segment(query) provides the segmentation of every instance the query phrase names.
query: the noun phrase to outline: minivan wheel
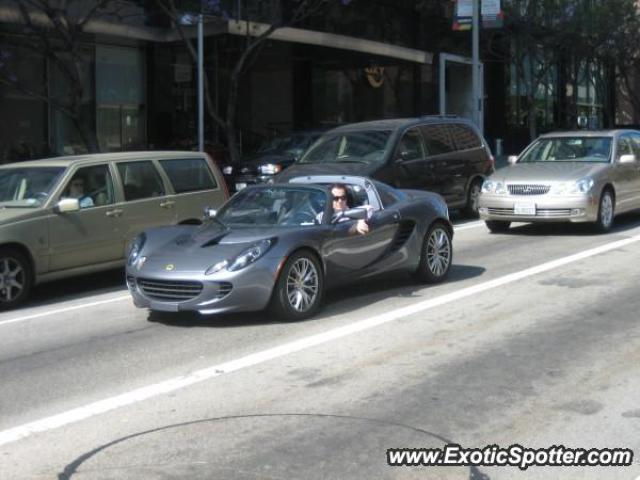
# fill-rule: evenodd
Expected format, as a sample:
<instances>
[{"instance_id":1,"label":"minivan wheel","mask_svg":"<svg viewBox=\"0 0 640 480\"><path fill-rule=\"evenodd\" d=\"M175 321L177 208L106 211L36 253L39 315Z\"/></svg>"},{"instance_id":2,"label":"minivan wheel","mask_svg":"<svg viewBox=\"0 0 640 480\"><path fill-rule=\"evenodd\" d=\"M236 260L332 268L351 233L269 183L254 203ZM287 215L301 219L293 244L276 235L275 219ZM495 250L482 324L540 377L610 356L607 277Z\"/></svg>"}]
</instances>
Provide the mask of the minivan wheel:
<instances>
[{"instance_id":1,"label":"minivan wheel","mask_svg":"<svg viewBox=\"0 0 640 480\"><path fill-rule=\"evenodd\" d=\"M30 261L19 251L12 248L0 248L0 310L7 310L15 307L21 303L29 296L33 282Z\"/></svg>"},{"instance_id":2,"label":"minivan wheel","mask_svg":"<svg viewBox=\"0 0 640 480\"><path fill-rule=\"evenodd\" d=\"M453 255L452 240L451 234L448 228L441 223L435 223L430 227L423 240L421 249L419 265L413 276L422 283L436 283L444 280L447 276L451 267Z\"/></svg>"},{"instance_id":3,"label":"minivan wheel","mask_svg":"<svg viewBox=\"0 0 640 480\"><path fill-rule=\"evenodd\" d=\"M474 180L469 187L467 195L467 200L466 205L464 209L464 213L468 216L474 217L474 218L478 216L479 198L481 191L482 186L482 182L478 180Z\"/></svg>"},{"instance_id":4,"label":"minivan wheel","mask_svg":"<svg viewBox=\"0 0 640 480\"><path fill-rule=\"evenodd\" d=\"M598 216L596 222L596 227L598 231L603 233L608 231L612 228L614 220L614 197L610 190L604 190L600 198L598 212Z\"/></svg>"},{"instance_id":5,"label":"minivan wheel","mask_svg":"<svg viewBox=\"0 0 640 480\"><path fill-rule=\"evenodd\" d=\"M323 297L324 283L322 270L320 264L315 255L310 252L304 250L295 253L289 257L282 268L275 286L270 306L270 311L275 317L289 321L297 321L313 316L319 308Z\"/></svg>"},{"instance_id":6,"label":"minivan wheel","mask_svg":"<svg viewBox=\"0 0 640 480\"><path fill-rule=\"evenodd\" d=\"M509 229L510 225L511 222L507 221L490 221L488 220L485 222L487 227L492 233L496 233L505 232Z\"/></svg>"}]
</instances>

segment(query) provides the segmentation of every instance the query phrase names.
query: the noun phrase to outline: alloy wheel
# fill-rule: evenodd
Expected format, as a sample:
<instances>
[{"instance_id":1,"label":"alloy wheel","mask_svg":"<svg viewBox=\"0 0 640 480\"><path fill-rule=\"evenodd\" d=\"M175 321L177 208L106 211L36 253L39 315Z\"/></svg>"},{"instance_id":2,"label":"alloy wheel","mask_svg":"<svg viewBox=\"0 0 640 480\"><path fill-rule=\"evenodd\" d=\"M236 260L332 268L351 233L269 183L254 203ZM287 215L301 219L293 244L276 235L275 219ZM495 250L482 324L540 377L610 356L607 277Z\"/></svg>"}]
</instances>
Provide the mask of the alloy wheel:
<instances>
[{"instance_id":1,"label":"alloy wheel","mask_svg":"<svg viewBox=\"0 0 640 480\"><path fill-rule=\"evenodd\" d=\"M310 309L314 304L318 295L319 282L318 273L316 268L312 261L302 256L295 261L289 270L286 282L286 293L290 306L296 311L302 313Z\"/></svg>"},{"instance_id":2,"label":"alloy wheel","mask_svg":"<svg viewBox=\"0 0 640 480\"><path fill-rule=\"evenodd\" d=\"M449 237L442 227L438 227L433 230L427 242L426 247L427 266L432 274L438 278L447 272L451 258L451 246Z\"/></svg>"},{"instance_id":3,"label":"alloy wheel","mask_svg":"<svg viewBox=\"0 0 640 480\"><path fill-rule=\"evenodd\" d=\"M11 257L5 257L0 260L0 302L12 302L19 296L24 289L25 283L26 281L25 272L20 263L15 259Z\"/></svg>"}]
</instances>

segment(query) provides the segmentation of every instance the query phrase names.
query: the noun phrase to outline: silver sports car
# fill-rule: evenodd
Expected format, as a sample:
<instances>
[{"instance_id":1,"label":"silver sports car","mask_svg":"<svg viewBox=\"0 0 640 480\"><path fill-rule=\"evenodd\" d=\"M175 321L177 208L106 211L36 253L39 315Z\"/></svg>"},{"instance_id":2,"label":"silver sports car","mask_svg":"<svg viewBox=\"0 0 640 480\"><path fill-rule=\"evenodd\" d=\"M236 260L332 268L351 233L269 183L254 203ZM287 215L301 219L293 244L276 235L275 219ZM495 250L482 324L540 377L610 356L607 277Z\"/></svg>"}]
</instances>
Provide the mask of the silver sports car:
<instances>
[{"instance_id":1,"label":"silver sports car","mask_svg":"<svg viewBox=\"0 0 640 480\"><path fill-rule=\"evenodd\" d=\"M203 314L261 310L268 307L280 318L296 320L312 316L320 307L324 291L328 288L395 270L405 270L424 282L439 282L447 276L452 262L452 230L446 204L440 196L428 192L396 189L363 177L317 176L292 179L291 183L274 184L249 187L236 194L217 212L210 212L210 218L201 226L187 225L154 228L139 235L130 245L126 270L126 282L136 306L161 311L197 311ZM330 186L335 183L346 184L350 208L337 215L333 212ZM366 219L370 231L365 234L354 233L353 222Z\"/></svg>"}]
</instances>

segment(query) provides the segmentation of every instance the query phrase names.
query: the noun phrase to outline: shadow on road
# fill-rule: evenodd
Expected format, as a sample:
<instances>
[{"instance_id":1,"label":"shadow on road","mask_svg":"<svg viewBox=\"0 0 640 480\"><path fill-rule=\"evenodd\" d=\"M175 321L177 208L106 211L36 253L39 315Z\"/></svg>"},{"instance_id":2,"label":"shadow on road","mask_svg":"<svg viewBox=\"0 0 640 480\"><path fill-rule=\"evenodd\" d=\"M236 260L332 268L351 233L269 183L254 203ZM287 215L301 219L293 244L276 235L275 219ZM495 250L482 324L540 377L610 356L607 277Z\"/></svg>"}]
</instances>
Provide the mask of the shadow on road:
<instances>
[{"instance_id":1,"label":"shadow on road","mask_svg":"<svg viewBox=\"0 0 640 480\"><path fill-rule=\"evenodd\" d=\"M404 298L411 297L425 299L429 297L429 286L415 282L410 275L401 273L393 273L374 279L328 291L323 301L323 306L319 313L305 322L321 321L329 316L342 315L366 306L391 298ZM181 327L213 327L217 328L244 327L265 324L281 324L287 322L272 316L265 312L255 312L212 315L203 315L193 312L149 312L148 320L170 326ZM486 269L482 267L453 264L449 276L445 283L453 283L481 276Z\"/></svg>"}]
</instances>

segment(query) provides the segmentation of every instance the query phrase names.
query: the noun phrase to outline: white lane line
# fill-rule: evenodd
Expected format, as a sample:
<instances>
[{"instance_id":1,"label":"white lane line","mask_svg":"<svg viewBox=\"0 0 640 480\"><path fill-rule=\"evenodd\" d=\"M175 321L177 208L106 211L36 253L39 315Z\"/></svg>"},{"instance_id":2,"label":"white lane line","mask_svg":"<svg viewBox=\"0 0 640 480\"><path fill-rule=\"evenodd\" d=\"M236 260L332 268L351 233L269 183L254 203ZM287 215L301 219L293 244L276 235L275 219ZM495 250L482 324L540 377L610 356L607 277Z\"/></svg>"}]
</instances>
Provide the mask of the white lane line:
<instances>
[{"instance_id":1,"label":"white lane line","mask_svg":"<svg viewBox=\"0 0 640 480\"><path fill-rule=\"evenodd\" d=\"M43 432L67 425L100 414L190 386L218 376L256 365L360 332L411 315L448 303L456 301L578 261L635 243L640 241L640 234L626 239L613 242L552 261L434 298L426 300L392 311L322 333L313 335L220 364L214 365L185 375L147 386L58 414L5 430L0 432L0 445L7 444L30 436L34 433Z\"/></svg>"},{"instance_id":2,"label":"white lane line","mask_svg":"<svg viewBox=\"0 0 640 480\"><path fill-rule=\"evenodd\" d=\"M16 318L4 320L0 320L0 326L34 319L57 314L64 313L85 308L88 308L114 302L130 299L130 295L124 295L111 299L92 302L62 308ZM476 228L485 224L482 220L477 222L472 222L456 226L454 226L454 231L458 231Z\"/></svg>"},{"instance_id":3,"label":"white lane line","mask_svg":"<svg viewBox=\"0 0 640 480\"><path fill-rule=\"evenodd\" d=\"M21 317L0 321L0 326L47 316L68 312L85 308L102 305L127 299L131 299L131 296L128 294L109 299L97 301L56 309Z\"/></svg>"}]
</instances>

